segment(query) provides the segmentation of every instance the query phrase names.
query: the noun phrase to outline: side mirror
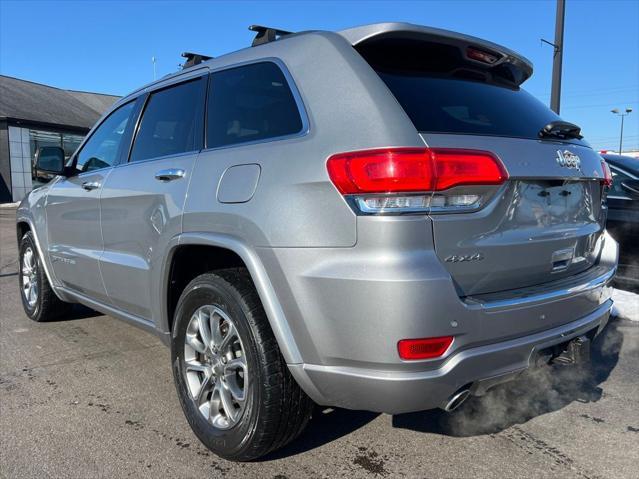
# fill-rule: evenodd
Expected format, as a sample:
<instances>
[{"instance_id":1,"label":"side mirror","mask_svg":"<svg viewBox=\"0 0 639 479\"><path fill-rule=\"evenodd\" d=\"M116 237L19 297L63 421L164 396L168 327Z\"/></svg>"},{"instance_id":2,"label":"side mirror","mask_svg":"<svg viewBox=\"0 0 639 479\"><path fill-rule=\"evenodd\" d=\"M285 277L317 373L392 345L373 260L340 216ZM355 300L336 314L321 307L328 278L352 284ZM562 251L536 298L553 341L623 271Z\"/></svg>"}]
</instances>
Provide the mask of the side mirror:
<instances>
[{"instance_id":1,"label":"side mirror","mask_svg":"<svg viewBox=\"0 0 639 479\"><path fill-rule=\"evenodd\" d=\"M35 167L36 171L36 177L39 177L38 173L40 172L53 175L65 175L65 157L64 150L60 147L48 146L39 148L36 154L36 163Z\"/></svg>"},{"instance_id":2,"label":"side mirror","mask_svg":"<svg viewBox=\"0 0 639 479\"><path fill-rule=\"evenodd\" d=\"M629 179L622 181L621 186L625 193L634 198L639 199L639 180L635 179Z\"/></svg>"}]
</instances>

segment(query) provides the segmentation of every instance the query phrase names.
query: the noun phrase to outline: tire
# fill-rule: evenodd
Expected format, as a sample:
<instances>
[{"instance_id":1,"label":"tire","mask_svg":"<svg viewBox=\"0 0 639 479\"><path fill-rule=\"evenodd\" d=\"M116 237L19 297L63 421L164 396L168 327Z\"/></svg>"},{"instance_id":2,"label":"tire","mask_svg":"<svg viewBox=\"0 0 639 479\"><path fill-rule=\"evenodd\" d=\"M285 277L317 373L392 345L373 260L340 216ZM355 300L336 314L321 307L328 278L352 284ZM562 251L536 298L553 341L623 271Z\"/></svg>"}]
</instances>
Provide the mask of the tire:
<instances>
[{"instance_id":1,"label":"tire","mask_svg":"<svg viewBox=\"0 0 639 479\"><path fill-rule=\"evenodd\" d=\"M172 361L175 384L183 411L196 436L215 454L228 460L247 461L258 458L287 444L301 433L310 418L314 404L293 379L282 356L248 272L244 268L221 270L199 276L187 285L180 298L176 310L172 338ZM215 352L216 347L205 348L201 324L204 324L204 334L212 338L211 345L223 345ZM231 346L223 346L225 341Z\"/></svg>"},{"instance_id":2,"label":"tire","mask_svg":"<svg viewBox=\"0 0 639 479\"><path fill-rule=\"evenodd\" d=\"M25 313L32 321L43 322L55 320L69 313L72 308L72 304L61 301L51 288L36 247L32 232L28 231L21 239L19 251L19 263L20 269L18 273L21 299Z\"/></svg>"}]
</instances>

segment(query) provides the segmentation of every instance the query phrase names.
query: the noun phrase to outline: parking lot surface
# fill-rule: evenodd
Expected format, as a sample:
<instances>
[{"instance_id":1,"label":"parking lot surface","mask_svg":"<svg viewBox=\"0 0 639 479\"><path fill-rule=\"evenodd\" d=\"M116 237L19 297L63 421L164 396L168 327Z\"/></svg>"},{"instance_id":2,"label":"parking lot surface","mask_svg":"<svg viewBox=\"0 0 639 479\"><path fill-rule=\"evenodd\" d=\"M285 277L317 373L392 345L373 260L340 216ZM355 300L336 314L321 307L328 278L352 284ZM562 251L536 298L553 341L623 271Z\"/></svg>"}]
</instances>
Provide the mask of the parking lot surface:
<instances>
[{"instance_id":1,"label":"parking lot surface","mask_svg":"<svg viewBox=\"0 0 639 479\"><path fill-rule=\"evenodd\" d=\"M637 478L639 468L639 322L615 318L593 346L593 365L584 371L573 368L543 368L515 382L493 390L485 397L470 400L451 416L435 411L396 416L319 408L306 431L296 442L258 462L238 464L219 459L198 442L184 419L174 390L167 348L154 336L112 318L77 306L68 320L45 324L32 323L23 313L18 288L14 209L0 209L0 478L33 477L252 477L275 478L320 477L387 477L466 478L487 477Z\"/></svg>"}]
</instances>

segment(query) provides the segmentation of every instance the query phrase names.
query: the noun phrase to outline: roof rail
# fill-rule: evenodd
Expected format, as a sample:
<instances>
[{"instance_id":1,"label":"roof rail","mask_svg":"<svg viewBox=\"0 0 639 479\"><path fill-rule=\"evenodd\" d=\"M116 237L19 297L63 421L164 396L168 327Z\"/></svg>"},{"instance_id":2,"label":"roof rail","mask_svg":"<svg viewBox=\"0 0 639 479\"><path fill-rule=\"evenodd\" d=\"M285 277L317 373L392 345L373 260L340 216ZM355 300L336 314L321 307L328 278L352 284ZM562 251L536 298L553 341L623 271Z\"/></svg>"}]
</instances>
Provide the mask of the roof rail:
<instances>
[{"instance_id":1,"label":"roof rail","mask_svg":"<svg viewBox=\"0 0 639 479\"><path fill-rule=\"evenodd\" d=\"M184 52L180 55L187 60L182 65L182 69L185 69L195 65L197 65L205 61L212 59L214 57L190 52Z\"/></svg>"},{"instance_id":2,"label":"roof rail","mask_svg":"<svg viewBox=\"0 0 639 479\"><path fill-rule=\"evenodd\" d=\"M251 46L257 46L271 42L277 40L277 38L294 33L293 32L277 29L275 28L257 25L249 25L249 30L257 33L253 41Z\"/></svg>"}]
</instances>

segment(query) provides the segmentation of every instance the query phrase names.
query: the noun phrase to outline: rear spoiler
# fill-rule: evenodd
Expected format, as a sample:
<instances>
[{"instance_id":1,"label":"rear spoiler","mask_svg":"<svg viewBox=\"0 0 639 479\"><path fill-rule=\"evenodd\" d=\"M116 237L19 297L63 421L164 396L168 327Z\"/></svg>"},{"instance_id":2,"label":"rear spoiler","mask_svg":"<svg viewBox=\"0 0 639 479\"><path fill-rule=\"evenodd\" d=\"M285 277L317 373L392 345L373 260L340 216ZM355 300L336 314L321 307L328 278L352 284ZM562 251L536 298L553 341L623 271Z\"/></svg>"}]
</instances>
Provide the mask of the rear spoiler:
<instances>
[{"instance_id":1,"label":"rear spoiler","mask_svg":"<svg viewBox=\"0 0 639 479\"><path fill-rule=\"evenodd\" d=\"M380 42L387 39L421 41L457 47L466 61L478 68L486 70L508 70L512 76L511 81L518 86L531 76L533 71L533 65L529 60L513 51L494 43L474 37L446 30L416 25L408 23L393 22L367 25L344 30L336 32L348 41L357 49L373 43Z\"/></svg>"}]
</instances>

